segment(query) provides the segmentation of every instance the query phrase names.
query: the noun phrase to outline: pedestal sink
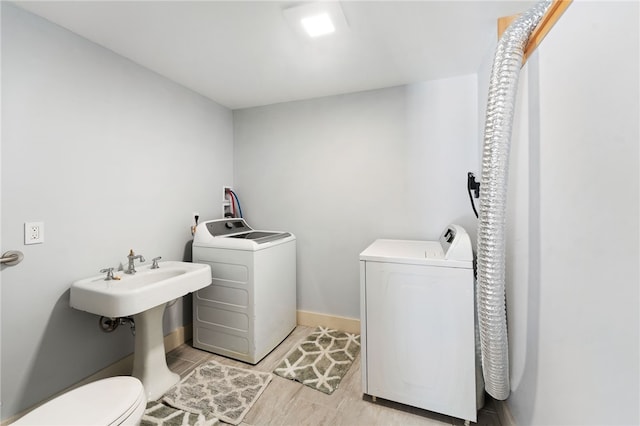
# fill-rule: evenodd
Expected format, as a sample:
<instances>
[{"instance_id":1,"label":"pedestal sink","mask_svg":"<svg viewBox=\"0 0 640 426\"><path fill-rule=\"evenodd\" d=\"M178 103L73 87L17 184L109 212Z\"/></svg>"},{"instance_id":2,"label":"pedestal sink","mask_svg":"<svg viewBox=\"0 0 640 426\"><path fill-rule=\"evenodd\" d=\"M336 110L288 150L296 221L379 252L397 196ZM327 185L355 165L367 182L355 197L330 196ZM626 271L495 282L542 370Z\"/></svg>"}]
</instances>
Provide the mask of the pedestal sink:
<instances>
[{"instance_id":1,"label":"pedestal sink","mask_svg":"<svg viewBox=\"0 0 640 426\"><path fill-rule=\"evenodd\" d=\"M131 275L118 272L119 280L105 280L105 274L73 282L70 291L70 305L76 309L111 318L133 316L136 328L134 352L134 363L132 376L139 378L144 385L148 400L156 400L179 381L179 375L170 371L166 363L162 322L163 313L167 302L205 287L211 283L211 271L209 265L176 261L165 261L158 264L159 268L151 269L149 265L137 267L137 274Z\"/></svg>"}]
</instances>

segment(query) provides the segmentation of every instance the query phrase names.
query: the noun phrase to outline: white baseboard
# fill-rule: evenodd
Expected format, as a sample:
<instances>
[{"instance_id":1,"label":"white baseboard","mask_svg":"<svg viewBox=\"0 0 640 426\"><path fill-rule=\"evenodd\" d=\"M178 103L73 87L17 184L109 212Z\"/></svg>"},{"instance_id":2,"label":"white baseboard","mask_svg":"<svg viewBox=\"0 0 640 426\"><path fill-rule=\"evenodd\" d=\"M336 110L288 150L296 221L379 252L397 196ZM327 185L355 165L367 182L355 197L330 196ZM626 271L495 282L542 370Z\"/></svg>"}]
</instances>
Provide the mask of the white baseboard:
<instances>
[{"instance_id":1,"label":"white baseboard","mask_svg":"<svg viewBox=\"0 0 640 426\"><path fill-rule=\"evenodd\" d=\"M51 400L63 394L86 384L102 379L115 376L130 375L133 368L133 353L116 362L61 391L33 406L7 419L0 422L0 426L7 426L34 409ZM192 325L190 324L175 330L171 333L164 337L165 352L168 353L192 338Z\"/></svg>"},{"instance_id":2,"label":"white baseboard","mask_svg":"<svg viewBox=\"0 0 640 426\"><path fill-rule=\"evenodd\" d=\"M327 327L351 333L360 334L360 320L358 319L330 315L298 310L297 313L297 324L300 325L313 327L320 326Z\"/></svg>"}]
</instances>

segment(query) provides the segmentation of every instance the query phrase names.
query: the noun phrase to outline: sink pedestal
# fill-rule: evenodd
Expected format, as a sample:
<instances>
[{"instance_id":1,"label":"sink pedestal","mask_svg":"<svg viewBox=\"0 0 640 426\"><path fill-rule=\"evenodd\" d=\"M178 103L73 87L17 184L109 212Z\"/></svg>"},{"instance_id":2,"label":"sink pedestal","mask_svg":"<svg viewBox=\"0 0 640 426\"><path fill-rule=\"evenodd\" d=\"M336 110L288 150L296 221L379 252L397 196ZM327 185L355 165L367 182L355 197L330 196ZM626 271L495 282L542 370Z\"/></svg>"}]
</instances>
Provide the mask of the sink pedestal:
<instances>
[{"instance_id":1,"label":"sink pedestal","mask_svg":"<svg viewBox=\"0 0 640 426\"><path fill-rule=\"evenodd\" d=\"M143 383L148 401L159 399L166 391L179 382L180 376L169 369L166 362L162 320L166 304L164 303L135 315L134 314L135 328L136 332L134 350L134 362L132 376L138 378Z\"/></svg>"},{"instance_id":2,"label":"sink pedestal","mask_svg":"<svg viewBox=\"0 0 640 426\"><path fill-rule=\"evenodd\" d=\"M166 362L162 319L166 303L207 286L211 283L212 278L210 265L187 262L167 261L158 263L157 268L150 265L142 265L135 275L123 274L119 280L106 280L104 274L76 281L72 285L70 291L70 306L77 309L110 318L117 318L133 316L136 328L134 355L134 363L132 375L143 382L148 400L156 400L180 380L179 375L170 371Z\"/></svg>"}]
</instances>

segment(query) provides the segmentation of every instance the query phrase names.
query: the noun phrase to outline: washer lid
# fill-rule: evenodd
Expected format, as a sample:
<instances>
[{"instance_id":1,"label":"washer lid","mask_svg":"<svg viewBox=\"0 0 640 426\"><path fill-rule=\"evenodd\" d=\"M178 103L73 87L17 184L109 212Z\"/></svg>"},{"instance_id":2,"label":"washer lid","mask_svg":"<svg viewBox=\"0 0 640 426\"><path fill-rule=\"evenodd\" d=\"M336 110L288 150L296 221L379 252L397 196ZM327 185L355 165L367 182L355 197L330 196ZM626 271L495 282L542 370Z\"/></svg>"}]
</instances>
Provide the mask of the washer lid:
<instances>
[{"instance_id":1,"label":"washer lid","mask_svg":"<svg viewBox=\"0 0 640 426\"><path fill-rule=\"evenodd\" d=\"M243 250L251 250L255 251L268 246L288 241L296 238L291 233L287 232L254 230L241 218L227 218L212 220L200 223L196 228L193 243L194 247L214 247Z\"/></svg>"},{"instance_id":2,"label":"washer lid","mask_svg":"<svg viewBox=\"0 0 640 426\"><path fill-rule=\"evenodd\" d=\"M128 418L140 404L146 404L146 398L142 383L137 378L126 376L118 376L96 381L67 392L53 399L22 417L14 425L60 425L75 426L98 425L118 425Z\"/></svg>"},{"instance_id":3,"label":"washer lid","mask_svg":"<svg viewBox=\"0 0 640 426\"><path fill-rule=\"evenodd\" d=\"M287 232L281 232L259 231L246 232L246 233L230 235L226 237L228 238L245 239L254 241L259 244L267 243L268 242L273 241L291 236L291 234Z\"/></svg>"}]
</instances>

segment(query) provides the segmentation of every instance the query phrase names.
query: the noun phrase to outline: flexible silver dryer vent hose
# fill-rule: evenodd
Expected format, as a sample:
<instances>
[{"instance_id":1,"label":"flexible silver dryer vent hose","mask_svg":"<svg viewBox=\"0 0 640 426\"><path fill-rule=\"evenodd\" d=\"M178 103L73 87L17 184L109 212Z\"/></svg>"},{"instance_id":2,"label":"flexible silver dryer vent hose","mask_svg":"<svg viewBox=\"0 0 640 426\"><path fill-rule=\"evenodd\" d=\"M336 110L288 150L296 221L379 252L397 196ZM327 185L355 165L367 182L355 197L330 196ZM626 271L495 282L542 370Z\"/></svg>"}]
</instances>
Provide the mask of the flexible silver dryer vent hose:
<instances>
[{"instance_id":1,"label":"flexible silver dryer vent hose","mask_svg":"<svg viewBox=\"0 0 640 426\"><path fill-rule=\"evenodd\" d=\"M508 167L509 154L516 94L524 50L531 34L551 4L551 0L543 0L524 13L511 24L498 42L491 74L486 116L483 151L479 211L477 267L478 267L477 304L483 371L486 390L494 399L505 400L510 393L505 291L505 219Z\"/></svg>"}]
</instances>

